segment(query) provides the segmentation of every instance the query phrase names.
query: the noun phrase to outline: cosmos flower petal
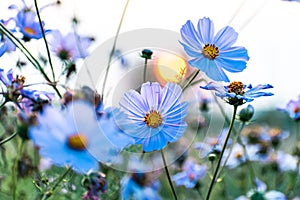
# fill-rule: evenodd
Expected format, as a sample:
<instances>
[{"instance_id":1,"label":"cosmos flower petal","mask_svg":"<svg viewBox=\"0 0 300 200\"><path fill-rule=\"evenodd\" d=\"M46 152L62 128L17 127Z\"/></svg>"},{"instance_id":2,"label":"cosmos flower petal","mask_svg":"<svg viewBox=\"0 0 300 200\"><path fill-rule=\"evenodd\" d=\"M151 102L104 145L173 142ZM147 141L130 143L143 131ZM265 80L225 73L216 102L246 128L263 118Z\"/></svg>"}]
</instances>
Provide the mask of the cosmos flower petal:
<instances>
[{"instance_id":1,"label":"cosmos flower petal","mask_svg":"<svg viewBox=\"0 0 300 200\"><path fill-rule=\"evenodd\" d=\"M167 112L168 112L170 108L174 105L178 103L179 99L180 99L182 94L182 90L180 86L176 84L172 83L167 83L164 87L162 91L161 98L160 107L157 109L160 110L162 115L163 115Z\"/></svg>"},{"instance_id":2,"label":"cosmos flower petal","mask_svg":"<svg viewBox=\"0 0 300 200\"><path fill-rule=\"evenodd\" d=\"M212 21L208 18L204 17L203 19L199 19L197 29L198 27L199 38L203 45L202 46L206 44L211 44L213 42L214 32L214 26L213 21Z\"/></svg>"},{"instance_id":3,"label":"cosmos flower petal","mask_svg":"<svg viewBox=\"0 0 300 200\"><path fill-rule=\"evenodd\" d=\"M219 30L214 39L213 44L217 44L215 45L221 50L225 49L233 45L236 41L238 37L238 33L231 27L227 26Z\"/></svg>"},{"instance_id":4,"label":"cosmos flower petal","mask_svg":"<svg viewBox=\"0 0 300 200\"><path fill-rule=\"evenodd\" d=\"M188 103L184 102L185 103L179 104L177 105L172 107L172 111L170 111L166 117L163 119L165 119L165 123L169 123L167 124L174 123L178 123L182 122L183 118L185 117L187 113L187 109Z\"/></svg>"},{"instance_id":5,"label":"cosmos flower petal","mask_svg":"<svg viewBox=\"0 0 300 200\"><path fill-rule=\"evenodd\" d=\"M147 82L146 84L145 82L141 88L141 95L143 98L144 102L146 102L147 108L149 110L157 110L158 105L160 104L161 98L161 88L158 82L153 83Z\"/></svg>"},{"instance_id":6,"label":"cosmos flower petal","mask_svg":"<svg viewBox=\"0 0 300 200\"><path fill-rule=\"evenodd\" d=\"M163 148L167 145L167 141L164 135L160 134L154 134L149 137L147 137L145 141L143 143L143 149L145 152L149 152L162 149Z\"/></svg>"},{"instance_id":7,"label":"cosmos flower petal","mask_svg":"<svg viewBox=\"0 0 300 200\"><path fill-rule=\"evenodd\" d=\"M174 142L178 140L183 134L184 133L187 126L186 122L181 124L173 125L172 124L168 125L164 125L164 129L162 131L165 135L166 139L171 142Z\"/></svg>"},{"instance_id":8,"label":"cosmos flower petal","mask_svg":"<svg viewBox=\"0 0 300 200\"><path fill-rule=\"evenodd\" d=\"M225 87L215 82L211 82L209 83L205 86L200 86L200 88L208 90L214 90L218 93L220 97L224 97L226 96L226 92L224 88Z\"/></svg>"},{"instance_id":9,"label":"cosmos flower petal","mask_svg":"<svg viewBox=\"0 0 300 200\"><path fill-rule=\"evenodd\" d=\"M220 58L215 60L217 66L221 66L226 70L230 72L239 72L243 71L246 67L246 62L244 61L239 60L235 60L229 59Z\"/></svg>"},{"instance_id":10,"label":"cosmos flower petal","mask_svg":"<svg viewBox=\"0 0 300 200\"><path fill-rule=\"evenodd\" d=\"M203 58L203 54L198 51L200 50L196 49L192 48L192 47L185 44L181 42L180 43L184 48L185 51L189 56L194 57L200 57L202 56Z\"/></svg>"},{"instance_id":11,"label":"cosmos flower petal","mask_svg":"<svg viewBox=\"0 0 300 200\"><path fill-rule=\"evenodd\" d=\"M8 44L7 43L3 43L0 47L0 57L5 53L8 48Z\"/></svg>"},{"instance_id":12,"label":"cosmos flower petal","mask_svg":"<svg viewBox=\"0 0 300 200\"><path fill-rule=\"evenodd\" d=\"M124 94L124 98L119 102L120 106L128 112L137 115L135 116L144 117L146 114L145 110L148 110L147 107L143 101L143 100L140 95L136 91L132 90L130 90L130 91Z\"/></svg>"},{"instance_id":13,"label":"cosmos flower petal","mask_svg":"<svg viewBox=\"0 0 300 200\"><path fill-rule=\"evenodd\" d=\"M203 45L204 45L203 41L200 40L194 26L190 20L189 20L182 26L181 30L180 30L183 41L193 48L193 49L198 50L196 49L201 50Z\"/></svg>"},{"instance_id":14,"label":"cosmos flower petal","mask_svg":"<svg viewBox=\"0 0 300 200\"><path fill-rule=\"evenodd\" d=\"M254 93L260 90L265 89L273 88L273 86L269 84L261 84L257 85L257 86L250 89L249 89L247 93L249 94Z\"/></svg>"}]
</instances>

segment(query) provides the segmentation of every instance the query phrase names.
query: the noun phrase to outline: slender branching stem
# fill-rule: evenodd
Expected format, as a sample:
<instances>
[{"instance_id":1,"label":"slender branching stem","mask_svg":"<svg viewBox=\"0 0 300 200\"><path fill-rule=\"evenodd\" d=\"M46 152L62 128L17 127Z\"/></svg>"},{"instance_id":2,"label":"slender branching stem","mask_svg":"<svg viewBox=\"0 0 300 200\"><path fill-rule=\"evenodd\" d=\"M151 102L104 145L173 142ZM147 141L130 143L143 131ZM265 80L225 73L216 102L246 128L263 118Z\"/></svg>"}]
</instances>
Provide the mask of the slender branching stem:
<instances>
[{"instance_id":1,"label":"slender branching stem","mask_svg":"<svg viewBox=\"0 0 300 200\"><path fill-rule=\"evenodd\" d=\"M223 156L229 139L230 138L230 134L233 128L234 122L235 121L237 108L239 106L234 106L234 108L231 121L229 126L225 141L224 140L224 144L218 160L218 162L210 184L208 192L206 198L206 200L209 200L210 198L211 193L213 189L213 187L217 179L218 172L220 167Z\"/></svg>"},{"instance_id":2,"label":"slender branching stem","mask_svg":"<svg viewBox=\"0 0 300 200\"><path fill-rule=\"evenodd\" d=\"M168 180L170 186L175 200L179 199L177 197L177 196L174 186L173 186L169 171L167 165L165 157L163 150L161 150L162 159L163 161L164 167Z\"/></svg>"}]
</instances>

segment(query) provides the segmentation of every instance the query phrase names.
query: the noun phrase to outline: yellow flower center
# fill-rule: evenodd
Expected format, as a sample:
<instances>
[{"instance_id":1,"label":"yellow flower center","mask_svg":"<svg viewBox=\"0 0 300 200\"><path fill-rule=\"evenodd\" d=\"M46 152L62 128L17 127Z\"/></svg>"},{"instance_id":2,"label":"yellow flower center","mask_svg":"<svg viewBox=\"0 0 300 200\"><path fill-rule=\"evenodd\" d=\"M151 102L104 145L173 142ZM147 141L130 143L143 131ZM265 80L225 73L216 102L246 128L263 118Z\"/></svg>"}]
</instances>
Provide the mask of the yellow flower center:
<instances>
[{"instance_id":1,"label":"yellow flower center","mask_svg":"<svg viewBox=\"0 0 300 200\"><path fill-rule=\"evenodd\" d=\"M151 110L149 113L148 112L144 118L144 121L148 127L152 128L156 128L161 125L162 121L162 117L160 113L157 111Z\"/></svg>"},{"instance_id":2,"label":"yellow flower center","mask_svg":"<svg viewBox=\"0 0 300 200\"><path fill-rule=\"evenodd\" d=\"M82 150L86 149L88 142L88 141L85 135L81 133L78 133L70 135L67 139L67 143L69 147L75 150Z\"/></svg>"},{"instance_id":3,"label":"yellow flower center","mask_svg":"<svg viewBox=\"0 0 300 200\"><path fill-rule=\"evenodd\" d=\"M235 156L237 159L241 159L243 155L243 152L236 152Z\"/></svg>"},{"instance_id":4,"label":"yellow flower center","mask_svg":"<svg viewBox=\"0 0 300 200\"><path fill-rule=\"evenodd\" d=\"M230 93L234 93L238 95L243 95L245 93L244 88L244 84L242 82L238 81L233 81L235 82L231 82L228 86L228 92Z\"/></svg>"},{"instance_id":5,"label":"yellow flower center","mask_svg":"<svg viewBox=\"0 0 300 200\"><path fill-rule=\"evenodd\" d=\"M218 55L219 57L219 50L217 46L214 45L216 44L205 44L202 50L203 55L207 58L211 60L215 59Z\"/></svg>"},{"instance_id":6,"label":"yellow flower center","mask_svg":"<svg viewBox=\"0 0 300 200\"><path fill-rule=\"evenodd\" d=\"M24 27L24 31L27 33L31 35L35 35L36 33L36 31L30 27Z\"/></svg>"}]
</instances>

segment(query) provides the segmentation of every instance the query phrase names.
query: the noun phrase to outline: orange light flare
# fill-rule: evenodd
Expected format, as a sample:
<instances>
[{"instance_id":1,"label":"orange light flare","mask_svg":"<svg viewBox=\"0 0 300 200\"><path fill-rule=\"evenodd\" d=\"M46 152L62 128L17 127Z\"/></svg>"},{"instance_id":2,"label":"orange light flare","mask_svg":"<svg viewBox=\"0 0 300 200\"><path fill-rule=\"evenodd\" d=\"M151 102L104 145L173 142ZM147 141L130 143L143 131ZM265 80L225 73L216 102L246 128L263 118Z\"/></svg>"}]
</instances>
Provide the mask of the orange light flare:
<instances>
[{"instance_id":1,"label":"orange light flare","mask_svg":"<svg viewBox=\"0 0 300 200\"><path fill-rule=\"evenodd\" d=\"M180 83L186 77L188 69L187 66L187 62L184 58L177 55L166 52L160 52L157 56L157 58L153 70L155 77L160 84L163 85L167 83L167 82Z\"/></svg>"}]
</instances>

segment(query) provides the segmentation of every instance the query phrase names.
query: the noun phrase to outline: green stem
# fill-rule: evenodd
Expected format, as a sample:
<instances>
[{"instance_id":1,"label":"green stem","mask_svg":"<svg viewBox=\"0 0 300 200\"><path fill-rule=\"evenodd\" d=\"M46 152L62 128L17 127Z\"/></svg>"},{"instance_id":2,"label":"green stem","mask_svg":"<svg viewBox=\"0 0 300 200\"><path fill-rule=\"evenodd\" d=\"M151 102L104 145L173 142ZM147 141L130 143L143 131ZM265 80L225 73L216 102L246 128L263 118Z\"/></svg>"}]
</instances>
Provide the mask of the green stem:
<instances>
[{"instance_id":1,"label":"green stem","mask_svg":"<svg viewBox=\"0 0 300 200\"><path fill-rule=\"evenodd\" d=\"M52 196L55 190L64 179L69 172L70 172L72 168L71 167L67 167L67 169L64 174L61 175L58 180L52 187L51 189L44 193L41 199L44 200L45 200Z\"/></svg>"},{"instance_id":2,"label":"green stem","mask_svg":"<svg viewBox=\"0 0 300 200\"><path fill-rule=\"evenodd\" d=\"M235 120L237 109L238 106L234 106L234 108L231 121L229 127L227 135L221 152L219 158L214 174L211 182L210 185L206 198L206 200L209 200L213 187L217 178L219 168L220 168L221 161L227 145L228 141L230 137L230 134L233 128L233 125Z\"/></svg>"},{"instance_id":3,"label":"green stem","mask_svg":"<svg viewBox=\"0 0 300 200\"><path fill-rule=\"evenodd\" d=\"M108 62L106 69L105 74L103 85L102 92L101 91L102 98L101 98L103 102L104 93L106 85L107 80L110 67L111 61L115 51L116 45L120 30L121 30L121 26L123 22L128 5L130 0L127 0L127 1L124 8L119 24L114 40L114 41L111 52L109 57Z\"/></svg>"},{"instance_id":4,"label":"green stem","mask_svg":"<svg viewBox=\"0 0 300 200\"><path fill-rule=\"evenodd\" d=\"M6 138L1 141L0 142L0 146L4 144L14 138L17 134L17 132L14 132L13 134Z\"/></svg>"},{"instance_id":5,"label":"green stem","mask_svg":"<svg viewBox=\"0 0 300 200\"><path fill-rule=\"evenodd\" d=\"M238 136L237 141L243 148L247 165L249 167L250 171L250 176L252 177L251 181L254 186L256 185L255 180L255 173L254 168L251 161L248 153L247 152L246 146L242 141L239 134L235 128L233 126L233 133ZM215 101L217 104L222 114L225 119L226 123L230 124L230 120L226 114L220 103L215 95L214 94Z\"/></svg>"},{"instance_id":6,"label":"green stem","mask_svg":"<svg viewBox=\"0 0 300 200\"><path fill-rule=\"evenodd\" d=\"M16 195L17 183L16 185L17 181L17 170L18 162L22 152L24 146L25 140L22 139L18 146L18 149L16 157L12 167L12 192L13 200L16 200Z\"/></svg>"},{"instance_id":7,"label":"green stem","mask_svg":"<svg viewBox=\"0 0 300 200\"><path fill-rule=\"evenodd\" d=\"M167 175L168 181L170 186L175 200L176 200L178 199L176 193L175 189L172 183L172 182L168 169L165 157L162 149L161 152L161 153L163 161L165 171Z\"/></svg>"},{"instance_id":8,"label":"green stem","mask_svg":"<svg viewBox=\"0 0 300 200\"><path fill-rule=\"evenodd\" d=\"M144 69L143 78L143 82L147 81L146 80L147 66L147 60L149 59L145 58Z\"/></svg>"},{"instance_id":9,"label":"green stem","mask_svg":"<svg viewBox=\"0 0 300 200\"><path fill-rule=\"evenodd\" d=\"M233 149L234 145L232 145L230 148L229 152L220 171L219 174L221 174L226 165L231 154ZM234 139L233 144L236 144L236 143L238 139L238 137L243 129L245 125L245 122L243 122L240 128L237 133L238 134L234 134L235 138Z\"/></svg>"},{"instance_id":10,"label":"green stem","mask_svg":"<svg viewBox=\"0 0 300 200\"><path fill-rule=\"evenodd\" d=\"M34 0L35 7L39 22L40 27L42 31L42 34L46 49L47 53L48 59L52 73L53 79L55 82L55 75L52 62L50 54L50 49L49 51L48 43L46 39L45 33L42 22L39 11L37 3L37 0Z\"/></svg>"},{"instance_id":11,"label":"green stem","mask_svg":"<svg viewBox=\"0 0 300 200\"><path fill-rule=\"evenodd\" d=\"M185 85L183 86L182 91L183 92L193 81L197 76L199 74L200 70L198 69L195 71L194 72L191 77Z\"/></svg>"}]
</instances>

